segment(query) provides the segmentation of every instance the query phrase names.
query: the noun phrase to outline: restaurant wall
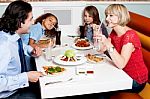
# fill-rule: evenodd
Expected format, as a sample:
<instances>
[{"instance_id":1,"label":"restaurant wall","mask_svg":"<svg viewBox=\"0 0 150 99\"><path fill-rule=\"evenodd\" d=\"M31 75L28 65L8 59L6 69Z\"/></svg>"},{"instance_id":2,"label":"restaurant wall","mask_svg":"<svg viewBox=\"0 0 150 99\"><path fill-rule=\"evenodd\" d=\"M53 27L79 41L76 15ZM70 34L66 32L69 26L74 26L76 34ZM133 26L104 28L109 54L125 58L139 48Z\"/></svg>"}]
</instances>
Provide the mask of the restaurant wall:
<instances>
[{"instance_id":1,"label":"restaurant wall","mask_svg":"<svg viewBox=\"0 0 150 99\"><path fill-rule=\"evenodd\" d=\"M93 2L77 1L67 2L69 1L64 2L60 2L56 1L57 2L30 2L33 7L33 15L34 19L38 17L40 15L44 13L50 12L54 14L58 17L59 22L59 26L60 26L62 32L62 36L65 35L77 35L78 31L78 26L81 25L82 25L82 12L85 6L92 5L96 6L98 9L100 14L101 20L104 19L105 19L104 11L107 6L112 3L121 3L125 5L130 11L137 13L150 18L150 14L148 10L149 8L150 10L150 2ZM9 3L1 3L0 6L0 16L2 15L5 9L8 4Z\"/></svg>"}]
</instances>

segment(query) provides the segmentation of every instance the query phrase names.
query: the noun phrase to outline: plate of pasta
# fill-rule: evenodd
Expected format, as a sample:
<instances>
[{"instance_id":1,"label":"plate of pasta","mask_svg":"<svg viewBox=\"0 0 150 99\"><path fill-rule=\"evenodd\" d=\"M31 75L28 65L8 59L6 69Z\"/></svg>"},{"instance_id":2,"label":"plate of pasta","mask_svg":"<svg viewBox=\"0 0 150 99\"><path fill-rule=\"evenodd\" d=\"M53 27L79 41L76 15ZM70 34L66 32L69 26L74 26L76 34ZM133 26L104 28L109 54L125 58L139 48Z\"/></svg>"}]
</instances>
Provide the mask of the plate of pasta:
<instances>
[{"instance_id":1,"label":"plate of pasta","mask_svg":"<svg viewBox=\"0 0 150 99\"><path fill-rule=\"evenodd\" d=\"M73 48L81 50L84 50L93 48L93 45L86 39L78 39L72 46Z\"/></svg>"}]
</instances>

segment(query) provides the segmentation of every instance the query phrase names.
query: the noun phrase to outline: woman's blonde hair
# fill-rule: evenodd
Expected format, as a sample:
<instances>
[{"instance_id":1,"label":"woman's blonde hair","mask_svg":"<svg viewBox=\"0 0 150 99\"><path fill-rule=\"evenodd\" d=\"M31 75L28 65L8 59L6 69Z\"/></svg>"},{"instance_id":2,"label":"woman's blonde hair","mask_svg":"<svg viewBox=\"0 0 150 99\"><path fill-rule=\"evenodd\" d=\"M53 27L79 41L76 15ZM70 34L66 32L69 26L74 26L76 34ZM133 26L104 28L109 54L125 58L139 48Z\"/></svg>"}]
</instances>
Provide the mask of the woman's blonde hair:
<instances>
[{"instance_id":1,"label":"woman's blonde hair","mask_svg":"<svg viewBox=\"0 0 150 99\"><path fill-rule=\"evenodd\" d=\"M129 13L127 9L124 5L120 4L112 4L108 6L105 10L105 14L107 17L107 14L116 14L114 15L118 16L119 19L118 24L121 26L126 26L124 25L128 24L129 20L130 22L130 17Z\"/></svg>"}]
</instances>

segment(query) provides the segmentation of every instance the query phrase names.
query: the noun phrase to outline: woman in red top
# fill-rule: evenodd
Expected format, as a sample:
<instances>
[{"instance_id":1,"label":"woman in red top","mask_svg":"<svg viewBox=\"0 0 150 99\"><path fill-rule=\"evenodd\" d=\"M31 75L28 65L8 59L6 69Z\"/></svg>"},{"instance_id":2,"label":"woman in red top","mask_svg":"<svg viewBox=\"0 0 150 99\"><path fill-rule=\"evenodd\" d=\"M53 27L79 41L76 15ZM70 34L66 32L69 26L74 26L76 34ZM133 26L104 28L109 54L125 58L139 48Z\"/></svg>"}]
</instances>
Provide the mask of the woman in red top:
<instances>
[{"instance_id":1,"label":"woman in red top","mask_svg":"<svg viewBox=\"0 0 150 99\"><path fill-rule=\"evenodd\" d=\"M130 16L128 11L126 7L124 5L120 4L112 4L108 6L105 11L107 27L112 28L112 31L108 39L104 36L102 34L101 38L102 37L101 41L104 46L105 46L103 50L103 51L107 50L108 51L110 55L112 60L117 68L122 69L133 79L133 82L132 89L128 91L133 92L139 93L144 87L148 79L148 71L144 63L141 47L140 41L135 31L125 25L130 21Z\"/></svg>"}]
</instances>

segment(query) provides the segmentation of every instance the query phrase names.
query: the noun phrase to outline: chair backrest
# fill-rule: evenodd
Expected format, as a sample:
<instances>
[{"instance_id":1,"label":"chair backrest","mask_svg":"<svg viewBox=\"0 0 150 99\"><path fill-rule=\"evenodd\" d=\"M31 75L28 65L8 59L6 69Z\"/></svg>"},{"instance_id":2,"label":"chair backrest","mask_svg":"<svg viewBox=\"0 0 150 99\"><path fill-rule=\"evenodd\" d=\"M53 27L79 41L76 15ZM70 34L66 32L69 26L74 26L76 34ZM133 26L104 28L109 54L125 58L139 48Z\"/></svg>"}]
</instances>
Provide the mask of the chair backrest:
<instances>
[{"instance_id":1,"label":"chair backrest","mask_svg":"<svg viewBox=\"0 0 150 99\"><path fill-rule=\"evenodd\" d=\"M149 74L148 77L149 77L148 80L149 84L150 82L150 52L143 48L142 50L143 54L144 61L148 69Z\"/></svg>"},{"instance_id":2,"label":"chair backrest","mask_svg":"<svg viewBox=\"0 0 150 99\"><path fill-rule=\"evenodd\" d=\"M145 35L149 36L150 38L150 27L149 29L150 23L150 18L143 16L139 14L133 12L129 12L131 20L128 24L128 26L135 30L144 34Z\"/></svg>"}]
</instances>

